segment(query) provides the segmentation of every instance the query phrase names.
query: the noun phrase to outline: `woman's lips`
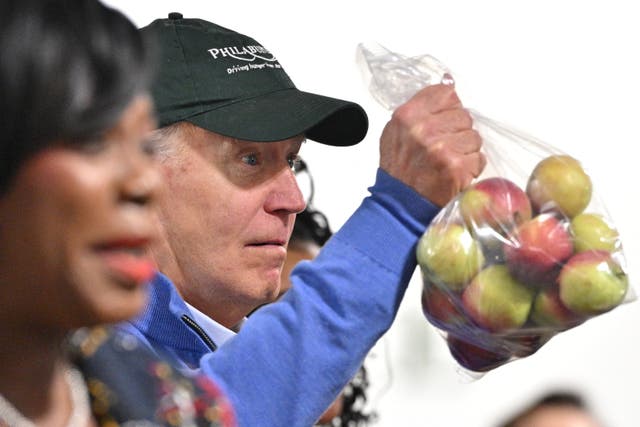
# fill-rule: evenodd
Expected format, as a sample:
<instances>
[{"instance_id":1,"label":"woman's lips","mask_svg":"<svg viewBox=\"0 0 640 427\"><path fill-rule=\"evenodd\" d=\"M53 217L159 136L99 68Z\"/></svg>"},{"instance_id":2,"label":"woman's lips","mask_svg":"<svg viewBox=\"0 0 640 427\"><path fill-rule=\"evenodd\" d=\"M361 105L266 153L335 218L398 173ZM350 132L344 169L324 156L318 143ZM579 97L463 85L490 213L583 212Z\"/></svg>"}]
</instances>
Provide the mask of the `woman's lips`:
<instances>
[{"instance_id":1,"label":"woman's lips","mask_svg":"<svg viewBox=\"0 0 640 427\"><path fill-rule=\"evenodd\" d=\"M112 271L118 277L128 282L132 282L136 284L141 285L151 280L155 273L155 265L153 261L147 257L143 257L132 253L128 253L124 251L107 251L101 254L108 269Z\"/></svg>"},{"instance_id":2,"label":"woman's lips","mask_svg":"<svg viewBox=\"0 0 640 427\"><path fill-rule=\"evenodd\" d=\"M120 239L100 245L96 248L99 255L108 269L117 277L121 280L139 285L146 283L154 276L156 270L154 261L145 253L150 240L143 238L136 238L134 239Z\"/></svg>"}]
</instances>

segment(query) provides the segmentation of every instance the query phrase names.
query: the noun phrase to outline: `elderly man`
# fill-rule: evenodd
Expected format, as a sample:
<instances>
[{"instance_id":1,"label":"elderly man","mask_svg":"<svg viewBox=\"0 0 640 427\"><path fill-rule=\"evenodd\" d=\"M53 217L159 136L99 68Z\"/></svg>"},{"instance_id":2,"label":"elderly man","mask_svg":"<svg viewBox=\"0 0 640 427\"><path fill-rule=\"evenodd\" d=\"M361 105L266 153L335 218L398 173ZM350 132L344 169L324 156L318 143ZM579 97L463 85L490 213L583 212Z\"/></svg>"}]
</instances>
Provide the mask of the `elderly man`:
<instances>
[{"instance_id":1,"label":"elderly man","mask_svg":"<svg viewBox=\"0 0 640 427\"><path fill-rule=\"evenodd\" d=\"M143 316L125 327L158 351L169 355L184 368L199 369L215 378L233 402L241 426L311 426L356 372L367 352L390 326L415 266L414 247L436 212L484 169L481 141L452 86L437 85L424 90L396 110L380 138L380 166L371 193L344 226L329 241L315 260L300 265L292 275L293 287L282 300L259 309L245 322L246 314L277 297L287 245L296 215L306 207L292 170L303 141L310 140L329 145L348 146L363 140L368 126L366 114L358 104L299 91L270 51L249 37L200 19L186 19L174 12L166 19L158 19L142 30L160 39L161 61L153 93L160 124L156 137L168 189L159 207L164 239L154 253L160 273L153 282L150 304Z\"/></svg>"}]
</instances>

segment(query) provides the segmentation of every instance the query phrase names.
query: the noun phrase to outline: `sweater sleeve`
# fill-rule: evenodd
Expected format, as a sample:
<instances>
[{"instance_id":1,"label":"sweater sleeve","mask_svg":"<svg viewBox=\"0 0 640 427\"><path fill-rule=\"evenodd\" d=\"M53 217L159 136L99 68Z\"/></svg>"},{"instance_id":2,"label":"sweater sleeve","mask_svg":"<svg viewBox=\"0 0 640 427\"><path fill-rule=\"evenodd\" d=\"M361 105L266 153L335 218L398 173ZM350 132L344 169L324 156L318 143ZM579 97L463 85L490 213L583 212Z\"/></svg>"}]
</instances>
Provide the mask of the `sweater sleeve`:
<instances>
[{"instance_id":1,"label":"sweater sleeve","mask_svg":"<svg viewBox=\"0 0 640 427\"><path fill-rule=\"evenodd\" d=\"M314 260L302 262L292 272L292 287L280 301L263 307L251 316L235 338L201 360L202 370L215 379L232 401L240 427L269 426L312 426L355 373L369 350L391 325L416 265L414 253L417 241L437 212L438 208L380 169L370 194L346 223L326 244Z\"/></svg>"}]
</instances>

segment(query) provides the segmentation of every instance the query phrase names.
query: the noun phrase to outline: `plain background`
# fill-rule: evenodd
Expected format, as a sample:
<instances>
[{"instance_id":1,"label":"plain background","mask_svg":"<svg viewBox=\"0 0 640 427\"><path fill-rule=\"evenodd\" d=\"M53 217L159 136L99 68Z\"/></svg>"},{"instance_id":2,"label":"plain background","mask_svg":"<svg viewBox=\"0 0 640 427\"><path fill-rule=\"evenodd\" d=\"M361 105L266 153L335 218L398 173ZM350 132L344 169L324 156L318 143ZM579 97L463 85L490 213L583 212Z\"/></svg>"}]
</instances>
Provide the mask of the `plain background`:
<instances>
[{"instance_id":1,"label":"plain background","mask_svg":"<svg viewBox=\"0 0 640 427\"><path fill-rule=\"evenodd\" d=\"M108 0L109 4L121 10L140 27L173 11L209 20L256 38L276 56L300 89L357 101L368 111L371 124L367 140L353 148L331 148L308 142L301 153L309 163L316 183L315 205L326 213L334 230L339 227L367 194L366 188L372 184L378 161L378 138L390 114L371 98L354 59L357 45L364 41L375 41L396 52L409 56L432 54L454 71L459 95L466 106L523 131L580 159L594 181L594 187L622 236L632 286L637 289L640 256L639 191L637 158L640 75L638 15L632 3L620 0L598 1L557 1L515 2L488 0L411 1L397 0L384 2L347 0L303 1L154 1ZM533 356L506 365L474 381L459 373L442 339L422 315L419 302L421 281L415 274L395 322L367 359L372 379L371 402L380 415L378 426L456 426L489 427L550 388L561 387L580 391L608 426L637 427L640 423L640 373L637 366L640 360L639 302L632 302L555 337Z\"/></svg>"}]
</instances>

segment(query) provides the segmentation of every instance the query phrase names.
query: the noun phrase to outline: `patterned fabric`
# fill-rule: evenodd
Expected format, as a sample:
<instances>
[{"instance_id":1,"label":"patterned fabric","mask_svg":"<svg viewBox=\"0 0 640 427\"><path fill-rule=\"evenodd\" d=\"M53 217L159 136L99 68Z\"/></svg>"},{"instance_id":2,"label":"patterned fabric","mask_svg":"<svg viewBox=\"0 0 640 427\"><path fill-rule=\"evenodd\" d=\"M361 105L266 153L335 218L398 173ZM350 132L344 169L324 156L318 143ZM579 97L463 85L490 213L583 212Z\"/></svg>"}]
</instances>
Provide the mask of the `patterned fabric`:
<instances>
[{"instance_id":1,"label":"patterned fabric","mask_svg":"<svg viewBox=\"0 0 640 427\"><path fill-rule=\"evenodd\" d=\"M189 426L236 427L235 417L230 405L216 385L204 376L187 377L138 343L137 339L129 334L105 328L80 329L69 339L71 359L84 375L90 395L93 414L99 425L107 427L126 426Z\"/></svg>"}]
</instances>

